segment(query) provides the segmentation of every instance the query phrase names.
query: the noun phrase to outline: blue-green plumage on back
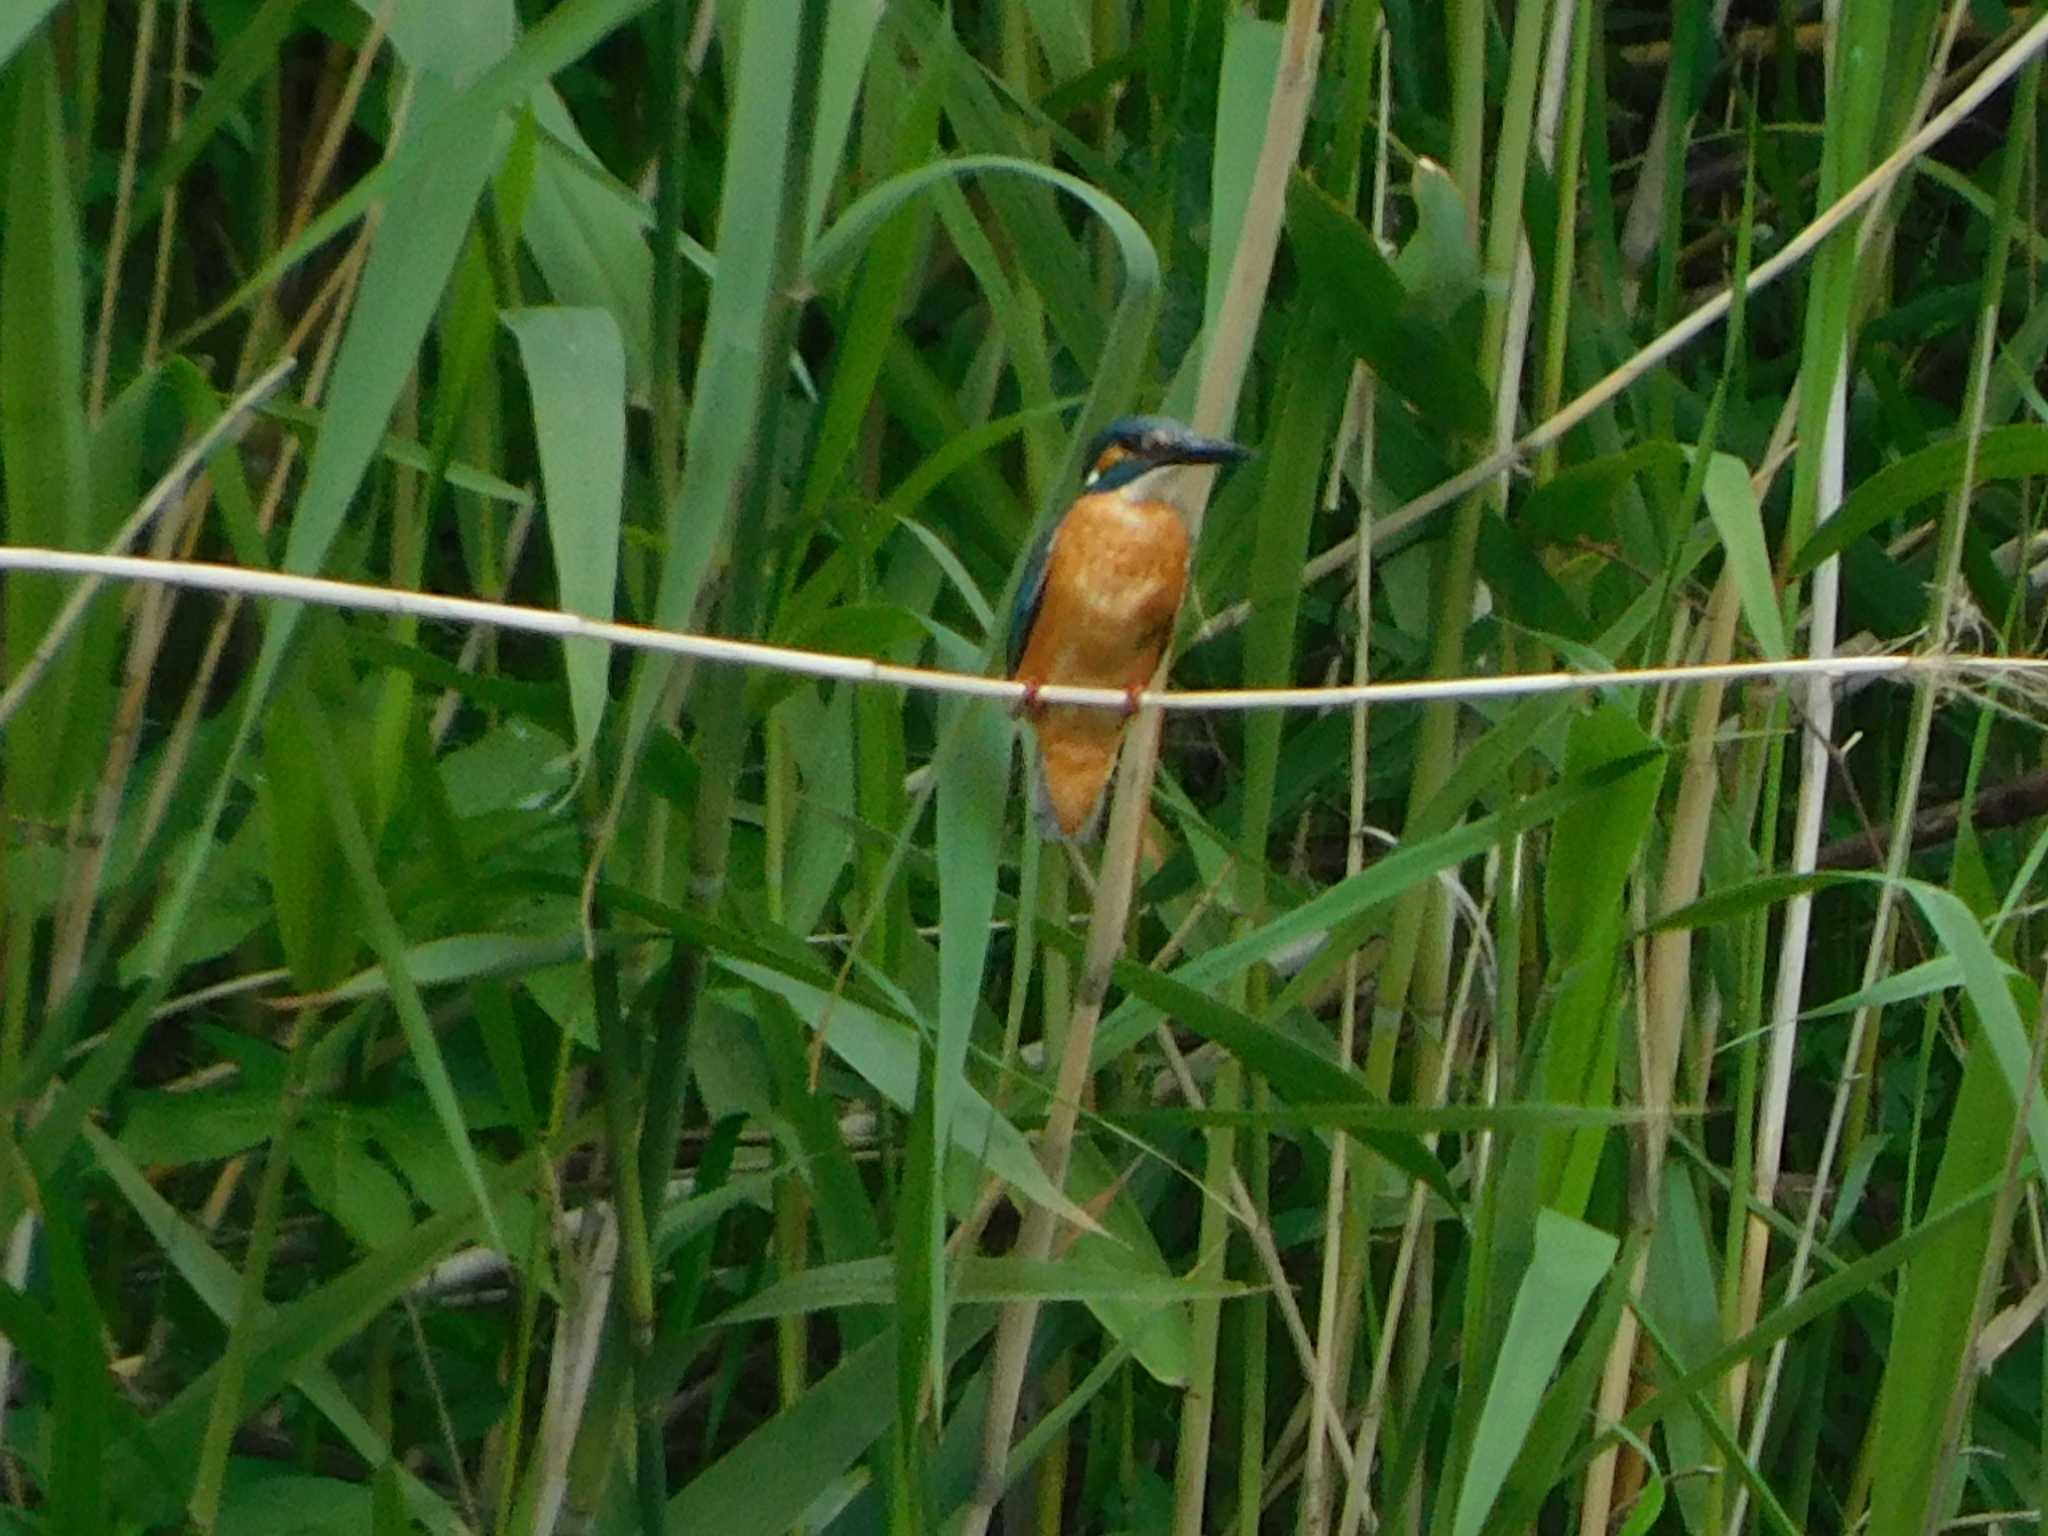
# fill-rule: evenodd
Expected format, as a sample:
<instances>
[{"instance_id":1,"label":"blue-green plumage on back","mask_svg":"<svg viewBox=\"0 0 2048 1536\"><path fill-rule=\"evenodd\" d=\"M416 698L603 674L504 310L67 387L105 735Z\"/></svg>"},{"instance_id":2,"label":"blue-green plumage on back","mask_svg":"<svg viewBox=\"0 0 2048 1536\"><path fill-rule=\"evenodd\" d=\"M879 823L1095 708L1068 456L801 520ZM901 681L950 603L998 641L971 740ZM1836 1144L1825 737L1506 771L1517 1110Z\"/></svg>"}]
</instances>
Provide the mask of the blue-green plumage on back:
<instances>
[{"instance_id":1,"label":"blue-green plumage on back","mask_svg":"<svg viewBox=\"0 0 2048 1536\"><path fill-rule=\"evenodd\" d=\"M1031 630L1042 604L1051 548L1057 529L1055 525L1039 536L1030 553L1011 612L1006 652L1007 672L1014 674L1022 658Z\"/></svg>"}]
</instances>

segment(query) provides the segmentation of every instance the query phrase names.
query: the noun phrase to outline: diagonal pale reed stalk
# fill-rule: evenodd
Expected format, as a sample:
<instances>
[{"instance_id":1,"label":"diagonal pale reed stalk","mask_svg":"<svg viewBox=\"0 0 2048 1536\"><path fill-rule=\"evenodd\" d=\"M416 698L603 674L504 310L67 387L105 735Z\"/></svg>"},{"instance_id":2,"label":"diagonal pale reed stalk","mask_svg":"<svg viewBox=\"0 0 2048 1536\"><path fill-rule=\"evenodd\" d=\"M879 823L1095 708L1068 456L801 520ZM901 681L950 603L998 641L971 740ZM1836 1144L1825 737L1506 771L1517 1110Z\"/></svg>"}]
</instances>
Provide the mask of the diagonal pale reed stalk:
<instances>
[{"instance_id":1,"label":"diagonal pale reed stalk","mask_svg":"<svg viewBox=\"0 0 2048 1536\"><path fill-rule=\"evenodd\" d=\"M222 655L239 599L231 599L216 621L213 636L166 749L159 755L158 772L136 834L138 842L149 842L166 811L195 736L213 670ZM79 847L74 827L62 907L68 913L51 968L51 996L59 996L75 975L91 910L91 886L97 882L105 855L105 839L96 839L91 847ZM354 280L377 220L373 209L348 257L343 258L330 282L337 297L327 336L315 359L302 397L307 403L316 398L354 296ZM154 666L165 631L168 594L149 605L154 612L134 630L136 645L128 664L127 707L132 708ZM32 1211L25 1211L12 1228L0 1271L11 1284L24 1283L34 1252L38 1223ZM105 822L105 809L118 801L133 756L120 750L118 737L102 770L95 796L96 820ZM263 526L267 527L299 443L288 435L281 451ZM121 531L131 540L158 514L146 500ZM409 81L398 93L393 107L394 141L411 105ZM0 1384L13 1378L13 1342L0 1337ZM295 337L280 350L285 357L297 354L300 338ZM60 642L66 620L61 616L50 637ZM227 412L222 421L233 424L240 416ZM5 1421L5 1403L0 1401L0 1423ZM243 362L253 364L254 352L247 352Z\"/></svg>"},{"instance_id":2,"label":"diagonal pale reed stalk","mask_svg":"<svg viewBox=\"0 0 2048 1536\"><path fill-rule=\"evenodd\" d=\"M1376 526L1375 539L1389 539L1562 439L1729 314L1738 296L1731 288L1706 301L1508 447L1489 454L1465 470L1402 505ZM1800 265L1834 232L1874 200L1887 195L1900 176L1917 160L1959 126L2048 45L2048 15L2042 15L1942 110L1846 191L1768 260L1757 264L1742 288L1742 297L1752 297ZM1306 586L1350 568L1356 552L1356 535L1345 538L1305 564L1301 579ZM1195 632L1189 648L1244 624L1251 610L1245 602L1218 611Z\"/></svg>"},{"instance_id":3,"label":"diagonal pale reed stalk","mask_svg":"<svg viewBox=\"0 0 2048 1536\"><path fill-rule=\"evenodd\" d=\"M1232 424L1276 253L1288 173L1297 160L1316 77L1321 0L1290 0L1258 166L1217 326L1204 358L1194 420L1195 430L1222 436ZM1134 721L1124 748L1104 846L1095 906L1053 1100L1038 1151L1054 1188L1063 1187L1110 969L1124 944L1163 718L1159 709L1145 706ZM984 1536L1002 1489L1038 1304L1028 1299L1006 1305L997 1329L979 1480L961 1521L962 1536ZM1048 1207L1031 1206L1024 1218L1015 1253L1028 1262L1050 1255L1057 1217ZM1187 513L1191 545L1198 542L1212 472L1190 477ZM1155 689L1170 660L1163 658Z\"/></svg>"},{"instance_id":4,"label":"diagonal pale reed stalk","mask_svg":"<svg viewBox=\"0 0 2048 1536\"><path fill-rule=\"evenodd\" d=\"M168 590L150 593L133 623L116 719L88 818L68 839L66 876L48 992L61 998L79 964L110 840L138 743L137 728L171 617L172 595ZM130 89L130 107L90 385L90 412L97 419L103 399L141 110L148 93L145 73L156 6L145 6ZM302 197L298 224L310 214L310 202L332 164L387 31L396 0L386 0L356 51L349 78L331 112L326 145ZM160 332L176 206L174 183L161 208L158 246L144 354L153 355ZM179 0L172 45L170 130L174 137L182 118L177 62L183 57L189 26L189 3ZM169 553L176 538L189 547L198 525L176 526L168 518L159 524L156 553ZM259 356L258 327L252 328L237 363L236 379L247 379ZM195 707L208 691L204 680L186 690L189 705ZM301 346L304 326L277 354L290 359ZM116 537L116 549L141 535L139 526ZM230 615L222 615L215 632L224 639ZM260 395L246 391L244 398L267 398L277 385ZM297 441L289 439L284 454L288 461ZM316 379L324 372L324 361L313 370ZM9 711L0 704L0 724ZM339 319L329 336L338 336Z\"/></svg>"},{"instance_id":5,"label":"diagonal pale reed stalk","mask_svg":"<svg viewBox=\"0 0 2048 1536\"><path fill-rule=\"evenodd\" d=\"M355 303L370 249L383 218L383 204L377 202L367 209L352 244L302 313L278 352L296 356L307 346L316 327L321 330L297 403L307 407L320 405ZM142 820L141 837L146 841L164 818L194 747L205 701L224 656L240 602L231 600L216 617L165 751L160 754ZM283 437L257 512L257 531L267 533L278 515L302 445L296 433ZM414 79L406 76L391 107L390 145L402 144L415 93ZM269 327L254 322L236 368L241 378L257 365L259 341ZM338 108L353 102L353 71ZM259 302L274 303L275 294L266 290Z\"/></svg>"},{"instance_id":6,"label":"diagonal pale reed stalk","mask_svg":"<svg viewBox=\"0 0 2048 1536\"><path fill-rule=\"evenodd\" d=\"M141 743L148 688L163 642L172 605L170 589L152 589L135 609L119 693L108 737L106 756L80 836L74 836L56 923L47 992L54 1005L66 995L79 973L130 770ZM217 448L242 436L254 411L286 382L296 365L289 356L268 370L225 410L141 502L108 545L118 553L154 525L152 553L166 551L190 536L205 486L200 477L206 461ZM0 730L4 730L16 704L68 636L99 583L90 579L80 584L0 703ZM182 503L175 515L168 510L174 501Z\"/></svg>"},{"instance_id":7,"label":"diagonal pale reed stalk","mask_svg":"<svg viewBox=\"0 0 2048 1536\"><path fill-rule=\"evenodd\" d=\"M184 490L216 449L245 432L254 413L284 385L297 365L289 356L277 363L234 399L210 427L189 446L144 497L106 545L106 554L124 552ZM0 730L4 728L74 632L86 608L108 577L90 574L74 589L35 649L0 695Z\"/></svg>"}]
</instances>

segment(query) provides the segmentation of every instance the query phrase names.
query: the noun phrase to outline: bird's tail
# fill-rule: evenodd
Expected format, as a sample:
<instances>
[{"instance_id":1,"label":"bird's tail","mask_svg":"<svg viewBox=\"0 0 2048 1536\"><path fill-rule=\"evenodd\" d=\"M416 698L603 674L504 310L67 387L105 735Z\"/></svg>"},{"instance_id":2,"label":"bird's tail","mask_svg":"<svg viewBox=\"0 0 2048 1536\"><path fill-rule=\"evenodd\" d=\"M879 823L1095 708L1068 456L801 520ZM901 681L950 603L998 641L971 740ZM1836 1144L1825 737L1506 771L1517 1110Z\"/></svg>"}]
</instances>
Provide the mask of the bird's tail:
<instances>
[{"instance_id":1,"label":"bird's tail","mask_svg":"<svg viewBox=\"0 0 2048 1536\"><path fill-rule=\"evenodd\" d=\"M1089 842L1095 838L1101 817L1105 787L1115 763L1122 734L1121 721L1104 722L1099 711L1078 711L1074 713L1091 717L1064 728L1040 728L1032 766L1032 810L1042 836L1062 841Z\"/></svg>"}]
</instances>

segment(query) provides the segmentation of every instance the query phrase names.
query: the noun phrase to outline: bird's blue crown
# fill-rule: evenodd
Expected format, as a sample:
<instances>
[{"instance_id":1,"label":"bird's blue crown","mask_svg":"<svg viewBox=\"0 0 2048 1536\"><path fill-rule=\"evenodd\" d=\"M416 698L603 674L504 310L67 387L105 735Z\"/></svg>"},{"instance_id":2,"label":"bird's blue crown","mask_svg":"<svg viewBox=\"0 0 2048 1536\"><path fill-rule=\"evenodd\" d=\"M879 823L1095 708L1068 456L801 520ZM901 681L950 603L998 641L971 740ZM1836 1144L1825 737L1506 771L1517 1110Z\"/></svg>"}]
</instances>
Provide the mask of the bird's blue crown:
<instances>
[{"instance_id":1,"label":"bird's blue crown","mask_svg":"<svg viewBox=\"0 0 2048 1536\"><path fill-rule=\"evenodd\" d=\"M1218 463L1246 456L1246 449L1220 439L1202 437L1178 421L1159 415L1130 415L1112 422L1090 445L1086 488L1094 493L1115 490L1159 466L1181 463Z\"/></svg>"}]
</instances>

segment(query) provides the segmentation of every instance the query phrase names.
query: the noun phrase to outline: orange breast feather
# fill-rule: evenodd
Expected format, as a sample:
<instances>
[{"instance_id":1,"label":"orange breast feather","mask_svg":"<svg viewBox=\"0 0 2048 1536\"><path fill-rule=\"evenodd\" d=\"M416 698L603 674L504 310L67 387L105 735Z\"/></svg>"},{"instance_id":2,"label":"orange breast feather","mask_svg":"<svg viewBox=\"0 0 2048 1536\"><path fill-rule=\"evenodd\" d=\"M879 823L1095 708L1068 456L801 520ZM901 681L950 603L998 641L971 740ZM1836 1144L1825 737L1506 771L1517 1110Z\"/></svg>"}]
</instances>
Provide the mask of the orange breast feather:
<instances>
[{"instance_id":1,"label":"orange breast feather","mask_svg":"<svg viewBox=\"0 0 2048 1536\"><path fill-rule=\"evenodd\" d=\"M1185 524L1170 504L1126 501L1113 494L1080 497L1061 524L1051 546L1042 600L1015 675L1027 681L1138 690L1149 682L1169 640L1185 586L1188 546ZM1036 797L1046 830L1070 839L1084 834L1093 820L1120 744L1125 719L1113 711L1067 706L1045 706L1033 712L1040 757Z\"/></svg>"}]
</instances>

